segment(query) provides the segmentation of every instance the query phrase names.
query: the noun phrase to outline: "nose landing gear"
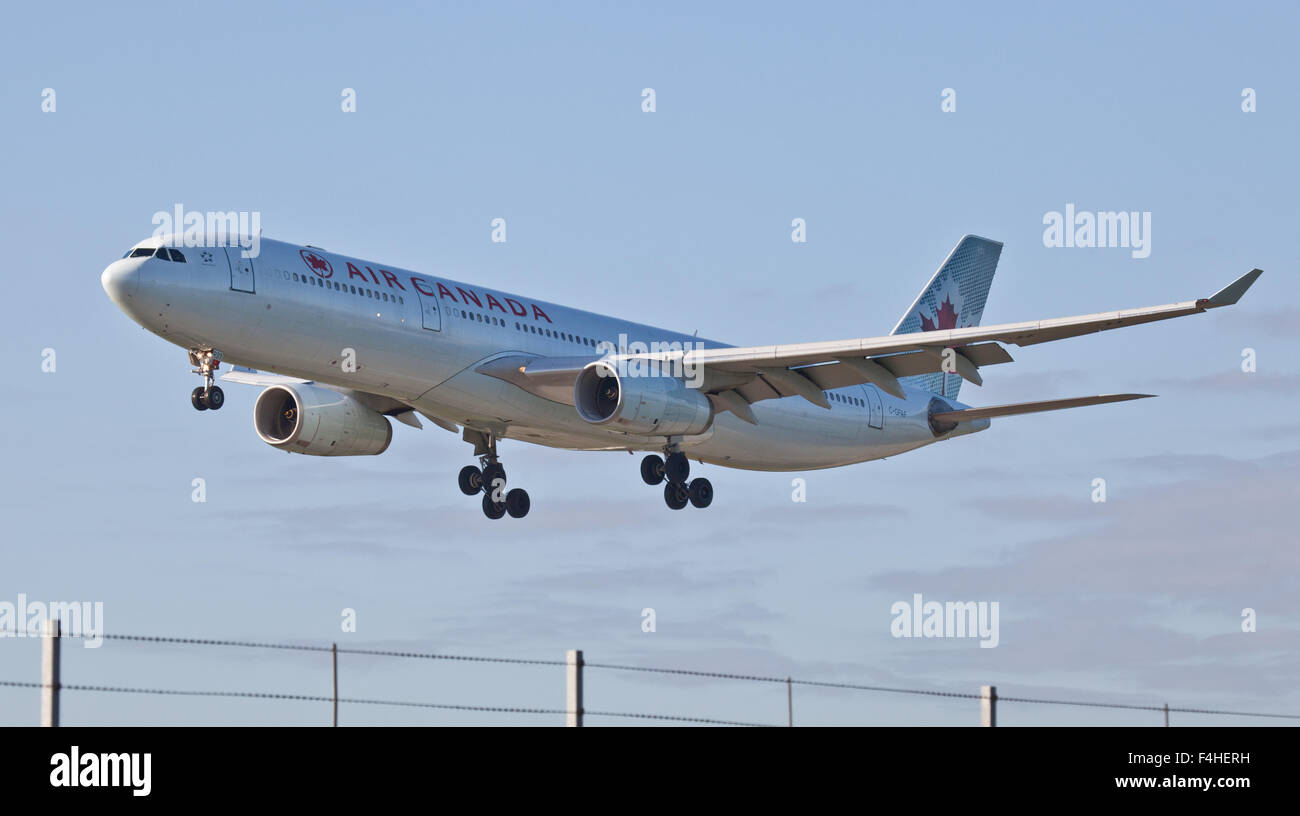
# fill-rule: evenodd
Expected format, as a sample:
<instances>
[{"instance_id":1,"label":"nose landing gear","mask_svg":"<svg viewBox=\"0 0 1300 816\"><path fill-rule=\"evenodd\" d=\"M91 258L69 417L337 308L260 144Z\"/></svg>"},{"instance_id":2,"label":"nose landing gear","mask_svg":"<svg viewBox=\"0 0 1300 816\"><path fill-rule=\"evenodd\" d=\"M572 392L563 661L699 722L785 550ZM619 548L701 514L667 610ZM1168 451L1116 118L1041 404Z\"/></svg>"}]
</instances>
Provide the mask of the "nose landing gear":
<instances>
[{"instance_id":1,"label":"nose landing gear","mask_svg":"<svg viewBox=\"0 0 1300 816\"><path fill-rule=\"evenodd\" d=\"M219 410L224 404L224 393L221 388L215 385L213 372L218 369L222 358L222 352L211 349L190 349L189 354L190 364L196 367L193 373L200 374L204 377L205 385L194 389L191 395L192 406L197 410Z\"/></svg>"},{"instance_id":2,"label":"nose landing gear","mask_svg":"<svg viewBox=\"0 0 1300 816\"><path fill-rule=\"evenodd\" d=\"M504 467L500 462L496 450L496 437L491 434L466 431L466 439L475 443L481 466L467 465L460 472L458 478L459 487L464 494L470 496L483 492L482 507L485 516L491 519L498 519L508 514L513 518L524 518L530 510L531 502L528 493L520 487L506 491L506 475Z\"/></svg>"},{"instance_id":3,"label":"nose landing gear","mask_svg":"<svg viewBox=\"0 0 1300 816\"><path fill-rule=\"evenodd\" d=\"M708 507L713 499L713 488L708 479L698 478L689 481L690 466L687 458L676 446L671 444L665 447L666 459L654 454L643 457L640 468L643 481L652 486L668 481L664 489L664 500L669 509L680 510L690 504L698 508Z\"/></svg>"}]
</instances>

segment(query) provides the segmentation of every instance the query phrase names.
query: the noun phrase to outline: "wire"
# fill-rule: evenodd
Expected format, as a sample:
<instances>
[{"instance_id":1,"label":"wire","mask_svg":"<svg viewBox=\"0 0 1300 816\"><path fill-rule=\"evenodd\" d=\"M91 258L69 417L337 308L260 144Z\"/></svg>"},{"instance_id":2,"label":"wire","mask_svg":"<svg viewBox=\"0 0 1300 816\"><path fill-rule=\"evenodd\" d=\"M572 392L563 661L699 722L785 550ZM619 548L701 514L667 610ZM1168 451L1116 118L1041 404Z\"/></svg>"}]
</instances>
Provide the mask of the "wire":
<instances>
[{"instance_id":1,"label":"wire","mask_svg":"<svg viewBox=\"0 0 1300 816\"><path fill-rule=\"evenodd\" d=\"M111 693L124 693L171 696L217 697L230 698L286 700L308 702L333 702L335 698L327 696L269 692L161 689L79 684L59 684L59 690ZM563 715L570 713L564 709L550 709L509 706L484 706L338 697L339 703L514 714ZM748 727L775 727L762 724L673 715L583 710L584 716L596 716ZM45 684L29 681L0 681L0 687L42 688Z\"/></svg>"},{"instance_id":2,"label":"wire","mask_svg":"<svg viewBox=\"0 0 1300 816\"><path fill-rule=\"evenodd\" d=\"M403 658L520 665L565 666L567 661L434 653L204 638L116 634L102 634L103 639L151 643L252 648L350 654ZM916 695L958 699L982 699L981 695L973 693L904 688L686 669L583 662L585 668L698 677L704 678ZM1236 711L1230 710L1004 696L999 695L996 699L1002 702L1086 707L1161 712L1285 719L1300 719L1300 714ZM339 698L340 702L363 704L419 706L433 708L548 714L566 713L562 710L482 707ZM762 724L668 715L586 711L586 715L635 718L763 728ZM157 690L158 694L185 694L199 696L233 696L328 701L334 698L252 692L196 692ZM66 690L149 692L145 689L62 685ZM18 686L39 687L41 684L0 681L0 686ZM0 631L0 636L14 634Z\"/></svg>"},{"instance_id":3,"label":"wire","mask_svg":"<svg viewBox=\"0 0 1300 816\"><path fill-rule=\"evenodd\" d=\"M122 634L103 634L102 638L127 641L166 643L247 648L260 648L330 653L334 647L246 641ZM559 660L551 660L472 656L449 654L366 649L339 647L336 652L365 655L473 662L563 666L566 662Z\"/></svg>"},{"instance_id":4,"label":"wire","mask_svg":"<svg viewBox=\"0 0 1300 816\"><path fill-rule=\"evenodd\" d=\"M703 677L714 679L726 679L759 682L846 689L970 699L981 699L979 694L864 685L823 681L797 680L799 679L668 668L646 667L584 662L584 667L612 670L644 672Z\"/></svg>"},{"instance_id":5,"label":"wire","mask_svg":"<svg viewBox=\"0 0 1300 816\"><path fill-rule=\"evenodd\" d=\"M1024 703L1091 707L1148 711L1157 712L1183 713L1293 719L1300 719L1300 715L1292 714L1234 711L1164 706L1058 700L1015 697L1006 697L999 695L996 699L1000 701Z\"/></svg>"}]
</instances>

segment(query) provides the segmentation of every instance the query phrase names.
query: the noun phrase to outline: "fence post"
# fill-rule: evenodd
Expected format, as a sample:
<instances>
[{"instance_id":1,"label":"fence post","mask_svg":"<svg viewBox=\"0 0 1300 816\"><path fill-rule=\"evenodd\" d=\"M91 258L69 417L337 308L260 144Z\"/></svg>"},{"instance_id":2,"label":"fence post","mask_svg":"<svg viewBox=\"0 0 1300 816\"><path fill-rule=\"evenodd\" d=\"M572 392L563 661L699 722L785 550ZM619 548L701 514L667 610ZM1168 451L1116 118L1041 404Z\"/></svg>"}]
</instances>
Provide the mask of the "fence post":
<instances>
[{"instance_id":1,"label":"fence post","mask_svg":"<svg viewBox=\"0 0 1300 816\"><path fill-rule=\"evenodd\" d=\"M1169 707L1166 702L1164 705L1164 726L1169 728Z\"/></svg>"},{"instance_id":2,"label":"fence post","mask_svg":"<svg viewBox=\"0 0 1300 816\"><path fill-rule=\"evenodd\" d=\"M56 619L44 621L42 650L41 727L59 727L60 653L60 621Z\"/></svg>"},{"instance_id":3,"label":"fence post","mask_svg":"<svg viewBox=\"0 0 1300 816\"><path fill-rule=\"evenodd\" d=\"M566 656L566 727L583 727L583 652L579 650L568 650Z\"/></svg>"},{"instance_id":4,"label":"fence post","mask_svg":"<svg viewBox=\"0 0 1300 816\"><path fill-rule=\"evenodd\" d=\"M336 642L331 644L333 679L333 727L338 727L338 669L337 646Z\"/></svg>"},{"instance_id":5,"label":"fence post","mask_svg":"<svg viewBox=\"0 0 1300 816\"><path fill-rule=\"evenodd\" d=\"M996 691L996 687L991 685L981 686L981 727L996 727L996 704L997 698Z\"/></svg>"},{"instance_id":6,"label":"fence post","mask_svg":"<svg viewBox=\"0 0 1300 816\"><path fill-rule=\"evenodd\" d=\"M792 699L792 679L788 676L786 681L787 687L788 719L788 727L793 727Z\"/></svg>"}]
</instances>

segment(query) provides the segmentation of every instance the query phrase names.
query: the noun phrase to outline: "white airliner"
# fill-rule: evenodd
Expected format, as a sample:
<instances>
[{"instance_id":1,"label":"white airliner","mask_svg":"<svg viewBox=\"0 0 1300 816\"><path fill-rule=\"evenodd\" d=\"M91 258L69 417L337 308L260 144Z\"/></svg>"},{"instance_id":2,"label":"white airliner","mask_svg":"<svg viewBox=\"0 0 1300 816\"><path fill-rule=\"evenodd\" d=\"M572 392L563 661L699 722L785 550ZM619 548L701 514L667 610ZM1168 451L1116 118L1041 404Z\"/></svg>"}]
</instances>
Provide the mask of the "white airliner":
<instances>
[{"instance_id":1,"label":"white airliner","mask_svg":"<svg viewBox=\"0 0 1300 816\"><path fill-rule=\"evenodd\" d=\"M497 442L505 438L576 450L652 451L641 461L641 477L650 485L664 484L664 501L672 509L709 506L714 493L707 478L690 479L689 461L768 472L832 468L890 456L989 427L990 418L1142 398L1145 394L1115 394L971 408L956 400L962 380L981 384L980 368L1013 360L1002 344L1028 345L1196 313L1235 303L1262 273L1256 268L1208 298L1137 309L985 327L978 326L1003 245L980 237L964 236L889 335L826 342L737 347L440 277L263 238L254 259L236 246L192 246L177 236L144 240L104 270L101 283L113 301L139 325L184 349L205 383L191 394L195 409L219 409L225 397L213 378L222 361L235 366L222 380L265 386L253 409L256 434L271 447L312 456L382 454L392 439L389 417L419 429L418 415L472 443L479 465L462 468L458 480L465 495L479 495L488 518L526 516L531 501L521 488L507 490Z\"/></svg>"}]
</instances>

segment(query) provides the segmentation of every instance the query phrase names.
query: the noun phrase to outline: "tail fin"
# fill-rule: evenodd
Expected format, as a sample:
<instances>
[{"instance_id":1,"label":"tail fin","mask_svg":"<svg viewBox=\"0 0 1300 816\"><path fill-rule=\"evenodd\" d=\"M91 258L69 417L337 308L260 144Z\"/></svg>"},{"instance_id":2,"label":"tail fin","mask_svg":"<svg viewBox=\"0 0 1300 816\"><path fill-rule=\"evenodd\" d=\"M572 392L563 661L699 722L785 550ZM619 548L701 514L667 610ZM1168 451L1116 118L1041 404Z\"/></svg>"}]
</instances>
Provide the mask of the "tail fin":
<instances>
[{"instance_id":1,"label":"tail fin","mask_svg":"<svg viewBox=\"0 0 1300 816\"><path fill-rule=\"evenodd\" d=\"M942 329L978 326L1002 249L1002 243L967 234L957 244L909 309L901 318L891 333L895 335ZM958 374L935 373L900 378L903 383L951 398L957 398L962 379Z\"/></svg>"}]
</instances>

